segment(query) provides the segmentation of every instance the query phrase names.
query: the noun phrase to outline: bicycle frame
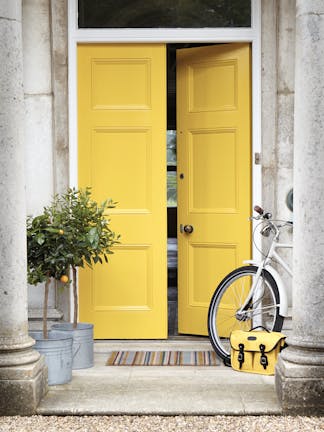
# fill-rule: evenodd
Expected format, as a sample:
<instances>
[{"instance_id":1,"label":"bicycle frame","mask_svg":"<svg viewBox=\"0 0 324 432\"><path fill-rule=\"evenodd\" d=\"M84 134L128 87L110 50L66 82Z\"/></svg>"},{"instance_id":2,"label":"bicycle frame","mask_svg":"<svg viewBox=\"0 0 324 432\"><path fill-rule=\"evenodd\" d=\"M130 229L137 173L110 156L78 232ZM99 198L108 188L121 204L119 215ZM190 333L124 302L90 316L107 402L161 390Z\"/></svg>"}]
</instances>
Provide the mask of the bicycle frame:
<instances>
[{"instance_id":1,"label":"bicycle frame","mask_svg":"<svg viewBox=\"0 0 324 432\"><path fill-rule=\"evenodd\" d=\"M278 229L272 241L269 251L267 255L262 261L258 261L252 260L244 261L245 264L249 264L254 265L259 268L256 275L249 293L245 302L240 309L240 311L244 311L250 301L257 292L258 288L259 279L261 274L264 269L268 271L277 283L278 288L280 297L279 312L281 316L286 317L288 316L288 302L287 291L282 279L278 272L271 264L273 259L280 265L284 268L287 273L292 277L292 270L280 255L275 251L278 249L292 249L292 244L283 243L279 243L279 231Z\"/></svg>"}]
</instances>

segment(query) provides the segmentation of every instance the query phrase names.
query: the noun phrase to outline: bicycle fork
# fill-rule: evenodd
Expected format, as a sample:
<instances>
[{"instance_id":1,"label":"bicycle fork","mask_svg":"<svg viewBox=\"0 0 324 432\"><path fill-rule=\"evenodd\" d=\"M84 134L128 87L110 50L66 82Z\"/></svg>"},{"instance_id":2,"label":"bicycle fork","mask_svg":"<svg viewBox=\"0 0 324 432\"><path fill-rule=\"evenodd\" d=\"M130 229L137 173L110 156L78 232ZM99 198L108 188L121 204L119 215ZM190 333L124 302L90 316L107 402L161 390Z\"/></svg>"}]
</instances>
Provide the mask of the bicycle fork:
<instances>
[{"instance_id":1,"label":"bicycle fork","mask_svg":"<svg viewBox=\"0 0 324 432\"><path fill-rule=\"evenodd\" d=\"M261 276L263 271L266 264L266 259L258 266L258 270L253 278L253 282L248 294L244 302L241 306L236 313L236 318L240 321L245 321L249 319L254 319L253 326L261 325L263 323L258 321L257 313L253 312L253 316L249 316L248 312L251 304L256 304L261 301L264 293L264 288L263 284L258 283L262 280ZM261 321L261 304L260 306L259 321Z\"/></svg>"}]
</instances>

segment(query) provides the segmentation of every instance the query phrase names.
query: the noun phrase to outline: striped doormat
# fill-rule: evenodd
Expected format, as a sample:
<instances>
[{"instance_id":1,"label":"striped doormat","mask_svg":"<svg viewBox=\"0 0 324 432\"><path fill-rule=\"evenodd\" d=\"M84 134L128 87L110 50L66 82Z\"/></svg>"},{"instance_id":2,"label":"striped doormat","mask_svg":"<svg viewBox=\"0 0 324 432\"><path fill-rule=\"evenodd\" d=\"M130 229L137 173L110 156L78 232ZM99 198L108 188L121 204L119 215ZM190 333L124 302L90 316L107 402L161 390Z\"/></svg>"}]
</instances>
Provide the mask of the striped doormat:
<instances>
[{"instance_id":1,"label":"striped doormat","mask_svg":"<svg viewBox=\"0 0 324 432\"><path fill-rule=\"evenodd\" d=\"M106 363L106 366L216 366L217 362L216 359L216 355L214 351L116 351L111 353Z\"/></svg>"}]
</instances>

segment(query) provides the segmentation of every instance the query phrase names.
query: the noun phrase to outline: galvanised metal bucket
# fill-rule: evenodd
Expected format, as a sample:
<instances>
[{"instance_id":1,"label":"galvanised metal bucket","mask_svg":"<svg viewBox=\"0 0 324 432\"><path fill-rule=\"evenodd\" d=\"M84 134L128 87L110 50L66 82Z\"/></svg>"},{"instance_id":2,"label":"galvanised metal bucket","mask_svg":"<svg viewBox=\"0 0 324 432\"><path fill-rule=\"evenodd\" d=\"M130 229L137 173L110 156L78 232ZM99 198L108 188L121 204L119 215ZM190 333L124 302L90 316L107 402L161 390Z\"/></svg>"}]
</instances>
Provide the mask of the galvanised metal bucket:
<instances>
[{"instance_id":1,"label":"galvanised metal bucket","mask_svg":"<svg viewBox=\"0 0 324 432\"><path fill-rule=\"evenodd\" d=\"M73 340L71 335L51 330L48 333L48 339L43 339L43 331L30 331L29 334L36 342L34 347L40 354L44 355L46 364L48 368L48 385L53 385L64 384L68 382L72 379L72 344Z\"/></svg>"},{"instance_id":2,"label":"galvanised metal bucket","mask_svg":"<svg viewBox=\"0 0 324 432\"><path fill-rule=\"evenodd\" d=\"M65 334L69 334L73 339L73 343L72 354L73 358L72 363L72 369L81 369L88 368L92 367L94 363L94 359L93 336L93 324L87 323L78 323L76 329L73 329L73 323L57 323L52 326L53 330L61 332Z\"/></svg>"}]
</instances>

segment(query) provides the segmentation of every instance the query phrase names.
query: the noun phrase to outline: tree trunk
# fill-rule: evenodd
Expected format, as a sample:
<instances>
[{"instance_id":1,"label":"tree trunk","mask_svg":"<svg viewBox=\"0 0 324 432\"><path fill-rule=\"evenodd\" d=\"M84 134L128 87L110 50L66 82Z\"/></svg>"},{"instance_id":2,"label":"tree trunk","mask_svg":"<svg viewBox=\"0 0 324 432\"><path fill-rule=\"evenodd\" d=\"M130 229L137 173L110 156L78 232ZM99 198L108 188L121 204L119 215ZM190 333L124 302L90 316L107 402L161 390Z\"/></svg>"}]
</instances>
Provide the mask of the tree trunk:
<instances>
[{"instance_id":1,"label":"tree trunk","mask_svg":"<svg viewBox=\"0 0 324 432\"><path fill-rule=\"evenodd\" d=\"M50 279L49 276L46 280L44 294L43 314L43 337L44 339L48 339L47 319L48 301L49 289Z\"/></svg>"},{"instance_id":2,"label":"tree trunk","mask_svg":"<svg viewBox=\"0 0 324 432\"><path fill-rule=\"evenodd\" d=\"M73 326L74 330L77 326L78 316L78 301L77 282L77 271L76 267L73 266L72 268L73 276L73 287L74 305L74 315Z\"/></svg>"}]
</instances>

